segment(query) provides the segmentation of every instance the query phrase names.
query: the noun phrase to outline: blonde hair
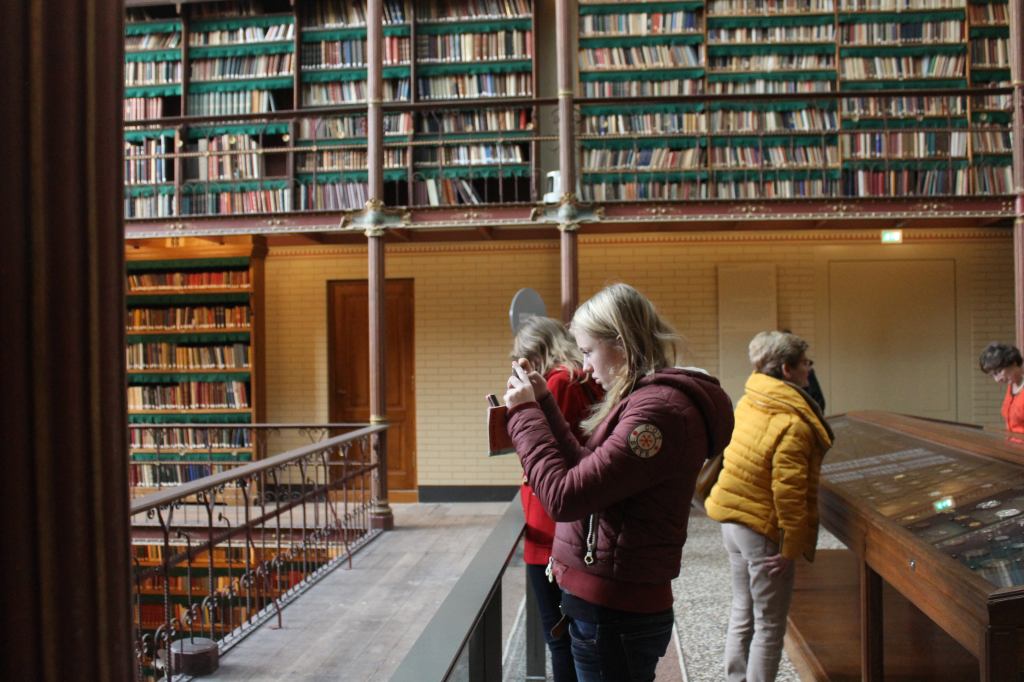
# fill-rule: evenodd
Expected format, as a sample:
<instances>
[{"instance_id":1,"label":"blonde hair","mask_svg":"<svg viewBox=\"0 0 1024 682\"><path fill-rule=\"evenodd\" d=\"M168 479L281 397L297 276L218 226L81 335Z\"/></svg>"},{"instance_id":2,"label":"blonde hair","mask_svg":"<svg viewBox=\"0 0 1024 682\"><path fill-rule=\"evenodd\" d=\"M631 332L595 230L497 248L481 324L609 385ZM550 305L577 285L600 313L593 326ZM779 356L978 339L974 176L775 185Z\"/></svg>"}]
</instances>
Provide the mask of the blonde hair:
<instances>
[{"instance_id":1,"label":"blonde hair","mask_svg":"<svg viewBox=\"0 0 1024 682\"><path fill-rule=\"evenodd\" d=\"M808 345L803 339L791 333L776 331L759 332L751 341L748 349L750 361L755 371L781 380L784 379L783 366L796 367L806 352Z\"/></svg>"},{"instance_id":2,"label":"blonde hair","mask_svg":"<svg viewBox=\"0 0 1024 682\"><path fill-rule=\"evenodd\" d=\"M637 380L654 372L676 364L678 335L673 328L661 319L652 303L641 293L628 284L618 283L604 288L579 307L572 320L571 329L582 331L595 339L619 345L625 355L624 363L606 391L604 400L596 406L594 413L580 424L584 432L591 433L604 420L614 407L632 391Z\"/></svg>"},{"instance_id":3,"label":"blonde hair","mask_svg":"<svg viewBox=\"0 0 1024 682\"><path fill-rule=\"evenodd\" d=\"M526 357L542 376L557 367L563 367L571 371L582 369L582 356L575 342L562 322L548 317L532 316L525 321L516 335L511 353L512 360Z\"/></svg>"}]
</instances>

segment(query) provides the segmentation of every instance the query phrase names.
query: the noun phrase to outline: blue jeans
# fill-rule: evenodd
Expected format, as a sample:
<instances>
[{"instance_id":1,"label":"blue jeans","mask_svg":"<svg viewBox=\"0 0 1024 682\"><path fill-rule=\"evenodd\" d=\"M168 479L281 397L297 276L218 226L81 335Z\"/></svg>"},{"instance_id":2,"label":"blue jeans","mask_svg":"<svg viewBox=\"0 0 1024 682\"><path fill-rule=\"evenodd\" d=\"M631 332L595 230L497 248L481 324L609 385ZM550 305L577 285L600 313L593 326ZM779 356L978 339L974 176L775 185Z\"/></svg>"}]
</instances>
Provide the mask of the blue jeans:
<instances>
[{"instance_id":1,"label":"blue jeans","mask_svg":"<svg viewBox=\"0 0 1024 682\"><path fill-rule=\"evenodd\" d=\"M580 682L647 682L655 679L655 672L658 661L664 654L670 641L674 618L672 609L652 614L626 614L622 612L615 612L618 616L609 621L589 622L574 615L569 626L572 654L575 663L577 676Z\"/></svg>"},{"instance_id":2,"label":"blue jeans","mask_svg":"<svg viewBox=\"0 0 1024 682\"><path fill-rule=\"evenodd\" d=\"M549 582L545 573L546 565L528 565L526 567L527 576L537 599L545 640L551 656L552 671L554 682L576 682L577 678L571 653L569 636L563 633L562 637L555 639L551 634L551 630L560 619L562 614L559 608L562 592L554 582Z\"/></svg>"}]
</instances>

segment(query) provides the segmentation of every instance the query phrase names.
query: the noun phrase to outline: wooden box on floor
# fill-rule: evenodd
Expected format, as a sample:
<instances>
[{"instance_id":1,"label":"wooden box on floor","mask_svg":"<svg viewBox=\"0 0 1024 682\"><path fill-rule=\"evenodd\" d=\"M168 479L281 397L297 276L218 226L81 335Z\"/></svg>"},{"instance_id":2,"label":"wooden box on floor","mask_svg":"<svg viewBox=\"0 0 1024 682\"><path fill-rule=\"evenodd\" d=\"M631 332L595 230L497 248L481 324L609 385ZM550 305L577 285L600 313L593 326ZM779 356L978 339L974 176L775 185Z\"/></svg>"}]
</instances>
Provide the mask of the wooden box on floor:
<instances>
[{"instance_id":1,"label":"wooden box on floor","mask_svg":"<svg viewBox=\"0 0 1024 682\"><path fill-rule=\"evenodd\" d=\"M862 412L830 419L836 434L835 446L824 462L820 492L822 523L852 551L822 551L814 564L799 566L786 649L806 680L950 680L1019 681L1024 674L1024 447L1002 436L962 426L888 414Z\"/></svg>"}]
</instances>

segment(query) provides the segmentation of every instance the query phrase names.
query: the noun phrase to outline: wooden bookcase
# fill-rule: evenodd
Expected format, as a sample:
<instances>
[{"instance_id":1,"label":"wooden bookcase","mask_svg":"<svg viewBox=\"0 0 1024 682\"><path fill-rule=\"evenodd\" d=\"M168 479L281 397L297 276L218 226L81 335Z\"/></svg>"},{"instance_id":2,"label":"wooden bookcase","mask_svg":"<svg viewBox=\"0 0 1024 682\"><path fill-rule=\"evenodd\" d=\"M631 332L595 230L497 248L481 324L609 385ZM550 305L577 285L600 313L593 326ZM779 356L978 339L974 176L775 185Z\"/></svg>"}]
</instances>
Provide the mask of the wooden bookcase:
<instances>
[{"instance_id":1,"label":"wooden bookcase","mask_svg":"<svg viewBox=\"0 0 1024 682\"><path fill-rule=\"evenodd\" d=\"M130 245L127 252L127 287L126 348L129 424L190 424L172 431L133 429L129 448L133 462L154 462L132 467L132 483L137 493L198 478L218 470L218 463L252 460L257 454L250 430L210 428L217 425L263 422L263 264L266 248L262 239L257 237L220 245L148 243Z\"/></svg>"},{"instance_id":2,"label":"wooden bookcase","mask_svg":"<svg viewBox=\"0 0 1024 682\"><path fill-rule=\"evenodd\" d=\"M708 0L704 2L648 0L579 0L579 91L581 110L581 186L585 200L712 199L920 196L1004 194L1012 191L1008 97L923 96L914 92L1009 84L1006 2L951 0ZM702 93L753 97L706 103L589 105L586 98ZM856 96L856 92L886 92L886 96ZM853 97L820 97L827 93L851 93ZM816 95L801 101L801 92Z\"/></svg>"},{"instance_id":3,"label":"wooden bookcase","mask_svg":"<svg viewBox=\"0 0 1024 682\"><path fill-rule=\"evenodd\" d=\"M317 108L366 103L366 8L362 0L263 0L243 15L231 1L136 6L129 0L126 28L127 64L146 59L177 80L132 85L126 91L126 165L125 216L139 218L360 209L368 197L365 110L318 116ZM536 78L533 39L535 28L532 0L384 0L384 101L433 103L434 107L385 114L384 200L391 205L447 205L504 202L531 202L536 199L537 143L529 139L536 126L537 108L506 101L534 95ZM211 125L209 116L294 111L294 118ZM207 117L200 123L169 128L152 126L150 120L183 113L187 117ZM173 160L159 157L176 150Z\"/></svg>"}]
</instances>

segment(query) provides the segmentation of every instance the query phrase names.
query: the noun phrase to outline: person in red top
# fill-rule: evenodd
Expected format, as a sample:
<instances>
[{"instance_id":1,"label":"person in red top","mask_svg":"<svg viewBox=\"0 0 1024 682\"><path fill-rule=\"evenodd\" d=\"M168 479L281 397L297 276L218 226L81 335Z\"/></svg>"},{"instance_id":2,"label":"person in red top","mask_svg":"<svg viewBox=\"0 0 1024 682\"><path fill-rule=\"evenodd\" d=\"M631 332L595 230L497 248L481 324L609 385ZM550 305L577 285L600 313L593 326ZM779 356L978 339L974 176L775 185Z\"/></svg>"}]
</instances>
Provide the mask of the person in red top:
<instances>
[{"instance_id":1,"label":"person in red top","mask_svg":"<svg viewBox=\"0 0 1024 682\"><path fill-rule=\"evenodd\" d=\"M551 318L536 316L528 319L517 333L511 355L513 360L524 358L545 379L547 388L576 438L583 442L584 435L578 424L590 414L591 406L603 397L603 390L582 371L582 356L563 323ZM576 674L567 637L553 637L551 630L560 618L561 593L558 586L547 579L546 568L551 555L555 524L524 477L521 496L526 522L524 545L524 559L527 566L527 577L537 598L546 641L551 654L554 682L576 682Z\"/></svg>"},{"instance_id":2,"label":"person in red top","mask_svg":"<svg viewBox=\"0 0 1024 682\"><path fill-rule=\"evenodd\" d=\"M653 680L658 659L665 653L674 623L672 581L678 575L695 482L702 463L727 445L733 429L732 403L715 378L700 369L675 367L677 336L644 295L624 283L605 287L577 309L570 327L584 359L584 368L607 394L582 425L588 437L585 446L574 437L539 372L530 372L525 361L515 362L504 399L508 408L507 430L537 496L556 523L550 570L562 590L562 612L567 617L573 659L580 682Z\"/></svg>"},{"instance_id":3,"label":"person in red top","mask_svg":"<svg viewBox=\"0 0 1024 682\"><path fill-rule=\"evenodd\" d=\"M1020 352L1015 346L993 342L986 347L979 358L979 365L982 371L991 376L996 382L1008 384L1001 410L1007 430L1014 433L1024 433L1024 396L1020 395L1024 386L1024 361Z\"/></svg>"}]
</instances>

